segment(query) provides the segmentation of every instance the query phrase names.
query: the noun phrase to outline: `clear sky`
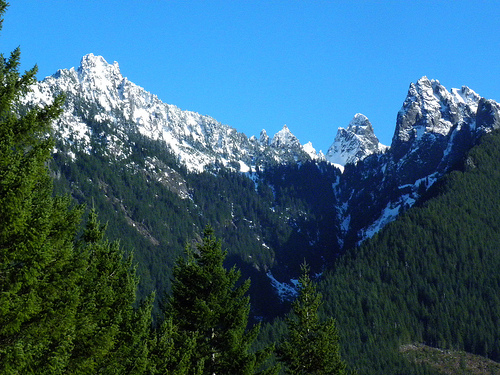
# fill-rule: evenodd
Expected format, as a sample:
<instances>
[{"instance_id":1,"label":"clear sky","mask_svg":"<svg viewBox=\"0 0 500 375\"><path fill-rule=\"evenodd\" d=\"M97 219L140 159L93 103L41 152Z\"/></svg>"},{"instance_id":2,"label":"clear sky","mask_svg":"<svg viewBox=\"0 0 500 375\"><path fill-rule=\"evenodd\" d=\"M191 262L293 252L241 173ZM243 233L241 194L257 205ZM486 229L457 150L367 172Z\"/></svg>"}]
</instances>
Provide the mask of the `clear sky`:
<instances>
[{"instance_id":1,"label":"clear sky","mask_svg":"<svg viewBox=\"0 0 500 375\"><path fill-rule=\"evenodd\" d=\"M11 0L0 35L0 51L6 55L21 45L23 69L39 64L39 80L61 68L78 67L82 56L89 53L101 55L110 63L117 61L123 75L169 104L210 116L248 135L258 135L263 127L272 137L285 123L303 144L311 140L316 149L326 152L333 141L338 127L346 127L356 112L368 116L382 144L390 144L394 131L397 113L405 98L409 84L424 76L438 80L448 89L465 85L488 99L500 100L500 1L419 1L315 1L231 0L224 1L156 0Z\"/></svg>"}]
</instances>

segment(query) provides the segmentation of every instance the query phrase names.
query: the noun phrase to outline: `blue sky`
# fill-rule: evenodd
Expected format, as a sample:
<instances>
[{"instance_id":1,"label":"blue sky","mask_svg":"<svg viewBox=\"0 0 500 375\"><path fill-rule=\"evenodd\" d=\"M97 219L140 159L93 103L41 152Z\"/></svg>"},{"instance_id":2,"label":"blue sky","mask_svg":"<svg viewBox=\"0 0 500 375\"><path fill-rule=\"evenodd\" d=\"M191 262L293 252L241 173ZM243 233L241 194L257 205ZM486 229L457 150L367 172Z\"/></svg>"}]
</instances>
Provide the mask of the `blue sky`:
<instances>
[{"instance_id":1,"label":"blue sky","mask_svg":"<svg viewBox=\"0 0 500 375\"><path fill-rule=\"evenodd\" d=\"M39 64L39 80L61 68L77 67L82 56L88 53L100 54L109 62L118 61L122 74L169 104L208 115L249 135L258 135L263 127L271 136L286 124L303 144L311 140L316 149L326 151L333 141L338 127L346 127L356 112L362 113L370 119L379 138L384 144L390 144L394 132L397 113L405 98L409 84L424 76L438 80L448 89L465 85L487 98L500 101L500 1L293 1L260 1L88 0L11 0L0 35L0 51L6 55L17 46L21 46L23 69Z\"/></svg>"}]
</instances>

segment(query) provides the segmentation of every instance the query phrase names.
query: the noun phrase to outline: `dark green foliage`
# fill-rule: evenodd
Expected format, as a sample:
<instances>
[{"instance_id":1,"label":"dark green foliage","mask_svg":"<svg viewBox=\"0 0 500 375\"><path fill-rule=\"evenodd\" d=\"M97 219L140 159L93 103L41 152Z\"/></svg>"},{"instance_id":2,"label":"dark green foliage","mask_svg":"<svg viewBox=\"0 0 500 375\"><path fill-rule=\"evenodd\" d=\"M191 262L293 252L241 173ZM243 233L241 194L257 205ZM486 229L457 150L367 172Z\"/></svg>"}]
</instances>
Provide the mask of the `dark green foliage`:
<instances>
[{"instance_id":1,"label":"dark green foliage","mask_svg":"<svg viewBox=\"0 0 500 375\"><path fill-rule=\"evenodd\" d=\"M302 267L302 273L299 279L299 295L292 305L292 312L287 320L289 331L285 341L280 346L278 352L279 360L284 364L286 373L295 375L316 374L320 375L335 374L344 374L346 366L340 357L340 351L339 338L334 319L330 318L322 323L318 311L321 304L322 296L317 290L309 276L310 268L304 263Z\"/></svg>"},{"instance_id":2,"label":"dark green foliage","mask_svg":"<svg viewBox=\"0 0 500 375\"><path fill-rule=\"evenodd\" d=\"M183 200L161 183L145 173L128 167L120 161L111 162L93 149L95 153L90 155L79 151L73 163L62 153L56 154L53 168L57 170L55 185L57 193L70 193L79 202L94 206L101 219L108 223L107 234L111 240L119 239L121 244L126 251L134 251L134 258L138 266L137 272L140 277L139 298L144 298L155 290L161 295L169 290L171 271L175 259L182 253L185 239L193 236L195 227L191 221L193 208L189 200ZM148 156L143 149L141 139L137 139L138 159ZM147 145L155 151L156 142ZM164 157L168 153L161 153Z\"/></svg>"},{"instance_id":3,"label":"dark green foliage","mask_svg":"<svg viewBox=\"0 0 500 375\"><path fill-rule=\"evenodd\" d=\"M313 270L318 271L326 264L330 264L339 252L336 234L337 222L335 205L336 200L332 186L340 176L338 169L324 162L319 163L310 161L299 164L271 166L262 173L261 196L270 195L271 186L275 194L274 203L280 218L279 224L274 226L273 230L276 241L271 245L277 249L276 253L277 263L286 264L288 274L292 273L298 276L300 272L300 265L304 257Z\"/></svg>"},{"instance_id":4,"label":"dark green foliage","mask_svg":"<svg viewBox=\"0 0 500 375\"><path fill-rule=\"evenodd\" d=\"M105 226L99 223L95 210L91 210L80 244L77 261L81 263L82 277L79 283L80 297L76 317L75 335L77 339L74 346L68 371L76 374L117 373L128 373L128 368L138 372L138 368L144 367L147 356L147 348L151 323L151 313L152 299L135 311L133 307L136 298L137 280L132 264L131 256L125 257L122 250L117 242L110 242L104 239Z\"/></svg>"},{"instance_id":5,"label":"dark green foliage","mask_svg":"<svg viewBox=\"0 0 500 375\"><path fill-rule=\"evenodd\" d=\"M199 375L203 374L204 362L196 359L196 354L197 333L189 335L180 331L173 323L171 318L167 317L163 321L155 333L155 339L150 359L150 364L151 374L193 375Z\"/></svg>"},{"instance_id":6,"label":"dark green foliage","mask_svg":"<svg viewBox=\"0 0 500 375\"><path fill-rule=\"evenodd\" d=\"M454 348L489 357L496 360L500 360L500 301L498 297L500 286L500 168L500 133L483 136L479 145L470 151L460 171L452 172L430 189L426 200L419 203L360 247L347 252L337 263L334 271L326 273L322 287L325 297L326 312L338 318L344 358L361 373L372 374L406 373L428 373L430 369L418 368L402 359L397 348L402 344L418 342L442 348Z\"/></svg>"},{"instance_id":7,"label":"dark green foliage","mask_svg":"<svg viewBox=\"0 0 500 375\"><path fill-rule=\"evenodd\" d=\"M198 244L195 249L187 248L187 259L180 259L174 269L174 279L171 296L168 301L167 314L178 329L179 334L185 337L194 337L195 347L192 353L192 364L203 366L203 374L258 374L266 353L252 353L250 348L258 333L258 325L247 332L248 317L250 309L249 298L246 294L250 282L238 283L240 272L234 267L229 270L224 269L223 263L227 253L222 250L220 241L216 239L211 228L207 227L204 232L202 242Z\"/></svg>"},{"instance_id":8,"label":"dark green foliage","mask_svg":"<svg viewBox=\"0 0 500 375\"><path fill-rule=\"evenodd\" d=\"M115 344L104 364L100 369L100 373L105 374L138 374L151 374L150 367L151 369L151 352L154 342L151 337L152 311L154 300L154 295L152 295L142 302L138 308L134 309L128 307L121 318L115 316L115 320L121 320L119 327L118 333L115 337Z\"/></svg>"},{"instance_id":9,"label":"dark green foliage","mask_svg":"<svg viewBox=\"0 0 500 375\"><path fill-rule=\"evenodd\" d=\"M15 110L20 97L28 91L29 85L35 82L36 67L22 75L18 73L20 50L16 49L9 58L0 57L0 373L39 374L59 374L67 363L73 340L73 327L78 296L77 285L78 275L73 263L73 243L81 210L71 208L69 200L64 198L52 198L52 184L45 164L50 156L53 143L47 136L52 120L59 114L63 99L59 97L50 105L28 111L22 115L18 115ZM5 11L6 2L0 1L0 10Z\"/></svg>"},{"instance_id":10,"label":"dark green foliage","mask_svg":"<svg viewBox=\"0 0 500 375\"><path fill-rule=\"evenodd\" d=\"M152 301L137 310L133 308L137 283L130 258L124 258L119 245L104 240L104 227L98 223L96 214L92 211L81 240L77 240L82 208L73 206L68 197L53 197L52 181L47 166L54 144L50 136L52 123L60 113L64 98L59 96L43 108L22 109L18 100L29 91L29 86L35 82L36 67L22 75L18 73L20 52L17 48L8 59L0 55L0 374L58 374L69 373L140 374L146 370L150 335ZM6 9L6 3L0 0L0 13Z\"/></svg>"},{"instance_id":11,"label":"dark green foliage","mask_svg":"<svg viewBox=\"0 0 500 375\"><path fill-rule=\"evenodd\" d=\"M121 246L104 238L104 229L93 210L82 235L78 236L82 207L73 206L69 198L53 197L52 181L46 165L54 145L48 134L64 100L60 96L44 108L23 109L18 101L35 81L36 68L19 75L19 48L8 58L0 57L0 373L13 374L135 374L274 373L276 369L265 364L272 343L284 336L288 337L279 352L290 373L340 373L345 369L339 355L339 340L334 322L318 318L320 297L306 274L301 277L302 291L287 329L282 319L266 327L261 342L255 342L259 328L248 329L249 314L271 317L282 310L265 277L268 269L283 280L295 274L305 253L313 269L332 263L339 252L333 186L338 180L338 171L326 164L308 162L284 166L269 166L250 177L218 169L216 173L189 174L165 145L133 133L127 134L131 153L122 159L108 152L105 134L119 135L112 123L91 121L91 153L62 142L51 166L57 193L69 193L80 203L91 203L107 226L110 239L122 239ZM321 313L338 319L342 357L362 374L436 374L429 368L409 362L397 351L402 344L417 342L439 347L461 349L500 360L500 252L500 134L483 137L481 145L472 150L463 165L424 194L420 203L359 248L349 250L324 277L321 286L325 302ZM153 296L140 303L135 302L138 283L130 254L134 249L141 281L138 294L143 298L156 289L162 296L169 291L173 268L174 286L166 315L152 331ZM354 228L344 243L357 243L357 231L379 215L381 202L376 202L350 217ZM183 251L185 238L191 238L209 222L215 229L206 231L201 242L174 268L174 261ZM370 157L354 166L347 166L344 176L359 177L348 170L370 171L378 159ZM237 268L225 269L223 263L237 264L255 282L240 282ZM96 105L86 108L83 103L74 110L89 113L89 118L103 110ZM231 250L227 255L213 234L222 235ZM360 190L356 202L368 202L371 192ZM248 290L260 297L250 312ZM376 185L385 178L381 170L369 180ZM0 0L0 15L8 4Z\"/></svg>"},{"instance_id":12,"label":"dark green foliage","mask_svg":"<svg viewBox=\"0 0 500 375\"><path fill-rule=\"evenodd\" d=\"M302 166L277 166L252 175L253 180L239 173L221 170L215 175L211 173L189 173L179 165L176 158L164 143L140 136L131 131L127 136L132 146L130 155L120 160L104 154L101 133L115 135L116 130L108 124L92 121L88 124L93 130L91 136L92 149L90 154L76 148L70 149L76 156L74 161L66 155L70 146L59 142L57 147L62 150L55 155L53 164L56 192L69 193L79 202L95 206L100 218L108 224L107 233L110 239L119 239L125 249L134 250L134 258L138 265L137 273L140 277L139 298L144 298L155 289L159 296L169 292L174 260L183 253L186 239L195 237L209 223L229 247L228 264L237 264L244 276L253 278L249 292L253 299L252 315L269 319L286 311L269 285L266 271L272 269L275 276L284 278L287 272L298 275L300 263L307 248L307 260L317 272L325 261L331 260L338 250L329 248L335 239L332 183L337 179L335 167L305 162ZM307 175L307 179L301 178L301 174Z\"/></svg>"}]
</instances>

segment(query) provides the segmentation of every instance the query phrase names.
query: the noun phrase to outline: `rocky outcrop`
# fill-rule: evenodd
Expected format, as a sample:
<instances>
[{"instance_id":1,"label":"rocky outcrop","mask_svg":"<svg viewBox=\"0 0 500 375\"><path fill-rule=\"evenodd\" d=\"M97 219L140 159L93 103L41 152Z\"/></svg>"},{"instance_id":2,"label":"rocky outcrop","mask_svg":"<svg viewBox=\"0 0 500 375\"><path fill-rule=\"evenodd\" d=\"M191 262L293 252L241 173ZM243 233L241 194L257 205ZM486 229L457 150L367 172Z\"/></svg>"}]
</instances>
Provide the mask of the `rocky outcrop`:
<instances>
[{"instance_id":1,"label":"rocky outcrop","mask_svg":"<svg viewBox=\"0 0 500 375\"><path fill-rule=\"evenodd\" d=\"M410 85L407 96L397 117L396 127L391 146L384 154L372 154L359 161L355 167L347 165L341 179L336 187L338 199L338 214L340 226L339 240L343 243L354 244L358 241L371 236L416 202L419 198L433 183L460 163L469 149L474 146L484 133L500 128L500 105L492 100L486 100L467 87L448 91L439 81L423 77Z\"/></svg>"}]
</instances>

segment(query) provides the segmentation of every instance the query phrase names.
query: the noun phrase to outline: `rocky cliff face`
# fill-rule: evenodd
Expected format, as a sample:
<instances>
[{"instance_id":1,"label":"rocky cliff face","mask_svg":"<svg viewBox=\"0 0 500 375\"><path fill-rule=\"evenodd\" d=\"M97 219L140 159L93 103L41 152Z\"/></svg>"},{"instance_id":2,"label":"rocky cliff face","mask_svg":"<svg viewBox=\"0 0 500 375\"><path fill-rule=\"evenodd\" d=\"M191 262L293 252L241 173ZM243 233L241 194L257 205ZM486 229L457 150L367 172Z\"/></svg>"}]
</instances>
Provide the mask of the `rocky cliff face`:
<instances>
[{"instance_id":1,"label":"rocky cliff face","mask_svg":"<svg viewBox=\"0 0 500 375\"><path fill-rule=\"evenodd\" d=\"M103 57L90 54L83 57L78 68L64 69L38 83L25 101L36 105L51 102L54 95L61 92L65 93L67 97L64 113L55 128L56 135L61 139L81 149L89 149L91 136L100 125L105 124L116 130L115 136L107 139L110 151L109 156L126 158L129 154L127 150L127 134L138 133L148 138L165 142L183 165L193 172L200 172L217 164L231 169L245 172L270 161L280 163L311 159L286 126L270 140L264 130L259 141L254 137L249 139L246 135L227 125L221 123L210 117L189 111L184 111L173 105L163 103L158 97L129 81L121 75L118 63L108 64Z\"/></svg>"},{"instance_id":2,"label":"rocky cliff face","mask_svg":"<svg viewBox=\"0 0 500 375\"><path fill-rule=\"evenodd\" d=\"M211 118L167 104L122 76L117 63L109 64L100 56L86 55L77 69L61 70L37 84L24 100L26 105L43 105L52 101L54 95L65 93L67 98L63 114L54 127L57 143L58 175L68 174L79 165L79 185L69 174L67 186L75 190L79 199L85 201L85 191L103 195L100 203L117 216L125 216L124 226L147 237L139 252L147 264L150 251L167 253L172 250L172 243L159 251L160 242L191 235L178 228L178 223L193 223L209 211L222 232L226 234L245 264L252 263L252 280L259 280L257 295L273 281L265 274L284 280L290 277L305 257L319 270L325 260L334 258L337 253L372 236L412 205L441 177L455 166L482 135L500 127L500 105L494 101L483 98L467 87L448 90L437 81L424 77L411 85L397 117L396 127L390 148L379 143L368 117L357 113L346 129L340 128L326 156L316 152L312 144L302 145L287 126L271 137L263 129L259 137L250 137ZM123 180L142 186L139 192L127 185L127 193L113 190L106 176L92 176L87 164L96 161L95 165L106 166L109 174L118 173ZM143 211L158 209L154 220L144 220ZM165 187L173 196L162 194ZM148 197L149 189L156 192Z\"/></svg>"},{"instance_id":3,"label":"rocky cliff face","mask_svg":"<svg viewBox=\"0 0 500 375\"><path fill-rule=\"evenodd\" d=\"M355 167L347 167L337 187L339 220L341 229L339 238L342 243L346 241L351 245L372 235L402 212L413 205L431 185L463 159L465 152L471 148L484 133L500 128L499 118L500 112L498 103L482 98L467 86L449 91L437 81L423 77L410 85L407 96L397 117L396 127L391 146L384 154L372 154L360 160Z\"/></svg>"}]
</instances>

